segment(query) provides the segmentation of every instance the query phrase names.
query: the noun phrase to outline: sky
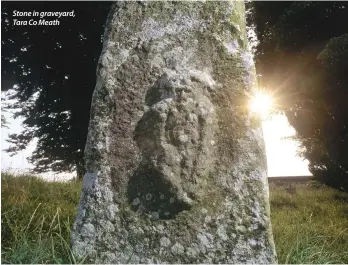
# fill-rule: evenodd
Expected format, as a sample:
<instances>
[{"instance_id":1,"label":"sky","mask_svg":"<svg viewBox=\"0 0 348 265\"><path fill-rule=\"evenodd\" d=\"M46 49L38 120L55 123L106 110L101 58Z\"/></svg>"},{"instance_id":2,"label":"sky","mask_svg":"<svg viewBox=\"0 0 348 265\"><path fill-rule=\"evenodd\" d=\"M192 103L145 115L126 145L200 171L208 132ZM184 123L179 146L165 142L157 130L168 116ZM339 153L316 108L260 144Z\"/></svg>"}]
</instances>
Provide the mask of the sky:
<instances>
[{"instance_id":1,"label":"sky","mask_svg":"<svg viewBox=\"0 0 348 265\"><path fill-rule=\"evenodd\" d=\"M283 176L297 176L312 175L308 170L308 161L306 161L297 155L299 145L296 141L286 138L295 134L295 131L289 124L286 117L283 115L273 115L271 118L263 121L263 127L267 158L268 168L268 177ZM9 147L9 143L6 140L11 133L20 133L22 130L22 118L13 118L11 112L3 112L9 124L7 128L1 127L1 170L21 173L29 171L27 170L33 166L26 159L34 150L36 145L36 141L31 142L25 150L12 157L3 150ZM56 179L65 180L73 177L75 175L69 172L65 173L57 174L49 172L41 175L44 179L52 180ZM8 97L2 91L2 99ZM2 102L2 104L6 102L6 100Z\"/></svg>"},{"instance_id":2,"label":"sky","mask_svg":"<svg viewBox=\"0 0 348 265\"><path fill-rule=\"evenodd\" d=\"M263 130L266 150L268 169L268 177L283 176L301 176L312 175L308 169L308 160L305 160L296 154L299 150L299 143L289 138L295 134L295 129L289 124L285 115L274 115L269 119L263 121Z\"/></svg>"},{"instance_id":3,"label":"sky","mask_svg":"<svg viewBox=\"0 0 348 265\"><path fill-rule=\"evenodd\" d=\"M308 161L306 161L297 155L299 144L293 140L286 138L295 134L295 131L289 124L285 116L283 115L273 115L271 118L263 121L263 127L267 158L268 168L268 177L281 176L297 176L312 175L308 170ZM28 145L27 149L12 157L3 150L9 147L9 143L6 141L10 133L20 133L22 130L22 118L13 119L11 112L5 112L4 114L9 124L9 128L1 127L1 170L10 171L14 173L18 172L19 173L27 172L29 168L33 167L27 160L27 159L35 149L36 144L36 140L32 142ZM65 180L73 177L75 175L69 172L58 174L51 172L40 175L48 180L53 179ZM258 43L253 27L248 29L248 34L251 39L251 48L255 48ZM7 99L6 93L11 93L11 89L9 92L2 92L1 98Z\"/></svg>"},{"instance_id":4,"label":"sky","mask_svg":"<svg viewBox=\"0 0 348 265\"><path fill-rule=\"evenodd\" d=\"M16 174L20 174L28 172L30 168L33 168L33 165L28 162L27 159L32 153L35 150L37 139L33 140L26 149L20 152L16 155L11 157L4 149L8 148L11 144L6 141L8 139L8 135L14 133L20 133L23 129L22 122L23 118L19 117L15 119L13 117L13 112L16 110L8 110L0 112L5 116L8 123L7 128L1 126L1 172L10 172ZM68 180L74 177L76 175L70 172L60 173L49 172L38 175L47 180L62 180L60 181ZM6 98L13 92L10 90L6 92L1 92L1 96L2 100L1 102L2 106L7 103L14 103Z\"/></svg>"}]
</instances>

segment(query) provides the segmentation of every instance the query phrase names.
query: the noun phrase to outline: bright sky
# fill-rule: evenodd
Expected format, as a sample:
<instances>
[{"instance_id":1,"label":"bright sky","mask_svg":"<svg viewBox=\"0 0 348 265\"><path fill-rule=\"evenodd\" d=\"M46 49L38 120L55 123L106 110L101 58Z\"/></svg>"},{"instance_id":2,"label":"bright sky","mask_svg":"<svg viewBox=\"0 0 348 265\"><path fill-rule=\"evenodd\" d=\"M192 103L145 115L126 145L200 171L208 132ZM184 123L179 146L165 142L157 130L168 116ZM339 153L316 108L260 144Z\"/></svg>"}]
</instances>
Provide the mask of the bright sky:
<instances>
[{"instance_id":1,"label":"bright sky","mask_svg":"<svg viewBox=\"0 0 348 265\"><path fill-rule=\"evenodd\" d=\"M283 176L299 176L312 175L308 169L308 161L298 156L297 153L299 146L298 142L286 138L295 134L294 128L290 126L285 115L273 115L271 119L263 121L263 129L266 149L268 168L268 177Z\"/></svg>"},{"instance_id":2,"label":"bright sky","mask_svg":"<svg viewBox=\"0 0 348 265\"><path fill-rule=\"evenodd\" d=\"M272 118L264 121L263 126L268 164L268 174L270 177L275 176L295 176L312 175L308 170L308 161L303 161L296 153L298 149L298 143L289 139L285 139L286 137L294 135L295 131L289 124L285 116L283 115L273 115ZM20 133L22 129L22 118L13 119L12 114L8 112L3 112L9 124L9 129L2 127L1 130L1 169L6 171L17 172L21 173L26 172L28 168L33 167L28 162L26 158L32 153L35 148L36 143L34 141L23 151L12 157L3 150L9 147L9 143L5 141L10 133ZM55 174L51 173L47 173L42 175L45 179L66 179L70 178L74 175L70 173ZM2 92L2 98L7 96Z\"/></svg>"},{"instance_id":3,"label":"bright sky","mask_svg":"<svg viewBox=\"0 0 348 265\"><path fill-rule=\"evenodd\" d=\"M33 167L27 160L27 157L29 157L35 149L36 145L36 139L30 143L26 149L20 152L16 155L11 157L8 153L3 150L9 147L10 145L6 140L8 139L8 135L14 133L19 133L23 130L22 123L23 119L19 118L13 119L13 110L9 110L8 112L1 112L5 117L8 123L7 128L1 126L1 171L12 172L10 173L18 174L27 173L29 169ZM46 172L48 173L40 174L41 177L48 180L66 180L70 179L74 177L74 173L68 172L59 174L51 172ZM3 104L7 102L10 102L7 98L11 91L10 89L8 92L1 92L1 98L5 100L0 103Z\"/></svg>"}]
</instances>

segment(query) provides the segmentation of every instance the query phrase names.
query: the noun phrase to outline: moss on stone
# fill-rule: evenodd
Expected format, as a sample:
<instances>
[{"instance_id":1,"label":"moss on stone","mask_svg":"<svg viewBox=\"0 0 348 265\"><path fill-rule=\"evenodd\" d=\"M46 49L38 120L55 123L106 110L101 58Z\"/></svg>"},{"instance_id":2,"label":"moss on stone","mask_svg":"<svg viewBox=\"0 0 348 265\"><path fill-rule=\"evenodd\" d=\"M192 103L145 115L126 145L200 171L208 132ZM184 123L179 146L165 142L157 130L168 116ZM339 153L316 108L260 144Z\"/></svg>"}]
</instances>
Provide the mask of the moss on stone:
<instances>
[{"instance_id":1,"label":"moss on stone","mask_svg":"<svg viewBox=\"0 0 348 265\"><path fill-rule=\"evenodd\" d=\"M248 53L243 2L219 1L191 2L146 1L142 2L117 2L108 17L103 52L100 59L86 154L88 170L97 176L92 189L82 195L81 206L87 214L78 216L73 234L73 250L77 256L90 251L95 263L261 263L274 262L274 250L268 246L272 240L269 235L263 182L265 165L264 147L259 136L251 130L260 128L260 121L250 119L246 106L249 95L255 83L253 63ZM87 235L83 227L92 224L96 235ZM110 214L107 210L110 205L117 205L118 209ZM253 246L262 239L266 242L258 249ZM258 223L267 230L253 229Z\"/></svg>"}]
</instances>

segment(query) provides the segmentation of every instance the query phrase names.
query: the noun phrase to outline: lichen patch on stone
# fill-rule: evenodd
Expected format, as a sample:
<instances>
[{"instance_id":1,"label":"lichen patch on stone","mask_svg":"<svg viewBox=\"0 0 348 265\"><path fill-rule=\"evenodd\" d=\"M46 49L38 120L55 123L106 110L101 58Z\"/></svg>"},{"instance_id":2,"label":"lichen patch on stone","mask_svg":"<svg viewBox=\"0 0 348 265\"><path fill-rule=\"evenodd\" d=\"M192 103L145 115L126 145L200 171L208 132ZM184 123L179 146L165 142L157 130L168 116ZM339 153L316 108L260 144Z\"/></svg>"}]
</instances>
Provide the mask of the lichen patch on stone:
<instances>
[{"instance_id":1,"label":"lichen patch on stone","mask_svg":"<svg viewBox=\"0 0 348 265\"><path fill-rule=\"evenodd\" d=\"M276 258L269 219L267 172L261 124L249 116L244 107L246 100L257 84L253 59L248 47L245 29L244 3L239 1L118 1L112 7L106 24L102 51L98 64L96 85L91 106L91 115L85 152L86 172L77 215L71 236L72 250L77 259L86 258L86 263L276 263Z\"/></svg>"}]
</instances>

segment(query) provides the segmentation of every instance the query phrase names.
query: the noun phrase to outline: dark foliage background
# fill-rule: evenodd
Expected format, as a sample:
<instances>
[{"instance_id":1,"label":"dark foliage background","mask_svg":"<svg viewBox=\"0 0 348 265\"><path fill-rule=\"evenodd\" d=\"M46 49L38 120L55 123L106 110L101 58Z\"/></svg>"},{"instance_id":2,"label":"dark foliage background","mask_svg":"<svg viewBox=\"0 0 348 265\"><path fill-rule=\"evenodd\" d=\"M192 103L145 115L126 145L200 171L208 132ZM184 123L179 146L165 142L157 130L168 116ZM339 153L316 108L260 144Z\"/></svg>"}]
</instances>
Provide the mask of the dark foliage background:
<instances>
[{"instance_id":1,"label":"dark foliage background","mask_svg":"<svg viewBox=\"0 0 348 265\"><path fill-rule=\"evenodd\" d=\"M41 172L51 169L55 171L72 170L75 166L79 175L83 174L83 151L86 140L91 99L95 84L97 62L101 52L104 25L111 2L2 2L2 59L2 91L11 88L14 84L18 84L14 97L19 103L12 107L22 108L17 114L25 117L24 124L25 131L21 134L11 134L10 141L14 144L8 151L14 153L25 148L34 137L38 137L38 145L30 161L36 165L35 172ZM30 12L34 11L64 11L69 12L74 10L76 17L60 17L60 26L13 26L13 10ZM17 17L20 21L31 18ZM54 19L50 17L45 18L49 21Z\"/></svg>"},{"instance_id":2,"label":"dark foliage background","mask_svg":"<svg viewBox=\"0 0 348 265\"><path fill-rule=\"evenodd\" d=\"M250 18L256 25L258 37L260 44L257 48L257 70L261 74L260 81L261 86L267 87L273 94L280 110L284 112L290 123L297 130L296 138L300 141L302 149L301 155L309 160L311 173L321 180L334 187L348 190L348 108L347 104L348 92L348 2L257 2L251 4L254 12Z\"/></svg>"},{"instance_id":3,"label":"dark foliage background","mask_svg":"<svg viewBox=\"0 0 348 265\"><path fill-rule=\"evenodd\" d=\"M50 169L57 171L71 170L75 166L80 177L83 173L83 152L87 134L90 104L96 78L95 72L101 48L105 21L111 2L3 2L2 9L2 90L8 89L16 84L14 97L20 101L15 107L22 108L18 114L25 117L23 134L11 135L10 140L14 145L7 151L14 153L25 148L33 137L38 137L38 147L30 159L36 166L35 171L40 172ZM318 178L336 188L348 189L348 106L347 102L348 94L348 56L347 38L348 28L348 2L266 2L256 1L247 4L249 8L248 17L249 23L255 25L259 44L256 50L256 63L260 86L268 88L276 100L279 110L284 112L297 133L296 138L300 141L302 148L301 154L310 161L310 171ZM62 17L60 26L12 26L12 11L75 11L75 17Z\"/></svg>"}]
</instances>

